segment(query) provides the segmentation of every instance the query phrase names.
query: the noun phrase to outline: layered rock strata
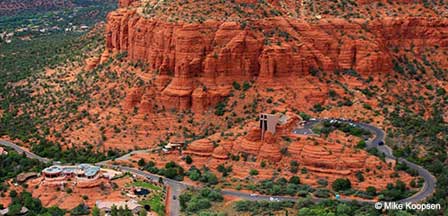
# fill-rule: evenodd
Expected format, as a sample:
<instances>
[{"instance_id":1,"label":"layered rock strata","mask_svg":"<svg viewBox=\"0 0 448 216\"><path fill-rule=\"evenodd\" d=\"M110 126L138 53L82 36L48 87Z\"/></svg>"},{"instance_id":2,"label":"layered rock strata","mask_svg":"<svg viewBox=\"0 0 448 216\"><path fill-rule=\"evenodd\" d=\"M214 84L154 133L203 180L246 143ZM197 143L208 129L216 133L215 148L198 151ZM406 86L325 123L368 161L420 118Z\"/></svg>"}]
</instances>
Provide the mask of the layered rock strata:
<instances>
[{"instance_id":1,"label":"layered rock strata","mask_svg":"<svg viewBox=\"0 0 448 216\"><path fill-rule=\"evenodd\" d=\"M134 61L142 60L161 76L169 76L168 85L163 89L160 101L167 107L184 109L193 107L195 111L201 111L214 104L229 93L229 86L234 81L250 80L271 81L288 78L305 76L316 70L331 72L338 70L354 70L363 75L371 75L390 72L392 68L392 55L389 48L395 46L413 46L418 50L437 45L443 47L448 46L447 28L448 20L444 19L419 17L409 18L383 18L368 22L364 20L326 19L311 23L301 19L294 19L287 17L273 17L251 21L251 27L244 27L240 23L208 20L202 23L169 22L152 18L145 18L132 8L122 8L108 14L106 34L107 52L115 53L127 51L129 60ZM132 4L132 0L120 0L120 6L126 7ZM275 38L278 42L274 44L269 42L269 37Z\"/></svg>"}]
</instances>

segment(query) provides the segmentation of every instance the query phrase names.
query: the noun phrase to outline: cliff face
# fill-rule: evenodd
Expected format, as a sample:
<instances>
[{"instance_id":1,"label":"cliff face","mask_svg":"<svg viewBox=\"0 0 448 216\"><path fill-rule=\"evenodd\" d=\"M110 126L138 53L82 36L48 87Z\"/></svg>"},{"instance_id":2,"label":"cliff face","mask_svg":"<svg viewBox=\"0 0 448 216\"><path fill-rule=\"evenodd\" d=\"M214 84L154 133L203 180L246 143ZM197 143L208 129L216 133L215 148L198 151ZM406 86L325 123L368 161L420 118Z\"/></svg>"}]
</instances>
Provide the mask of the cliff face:
<instances>
[{"instance_id":1,"label":"cliff face","mask_svg":"<svg viewBox=\"0 0 448 216\"><path fill-rule=\"evenodd\" d=\"M365 20L323 19L313 23L300 19L277 17L252 21L249 26L234 22L213 21L209 20L202 23L189 24L181 22L175 23L154 19L144 18L133 9L122 9L109 13L106 33L108 52L117 53L127 50L129 60L134 61L141 60L149 64L150 68L169 81L167 86L163 86L161 100L165 106L184 109L192 107L199 112L228 94L230 84L234 81L250 80L255 79L268 82L286 78L307 76L311 71L318 70L329 72L352 69L365 76L389 73L392 69L392 56L390 46L408 46L412 44L417 50L436 45L444 47L448 45L447 31L448 21L444 19L430 18L384 18L364 24ZM121 0L121 6L128 6L131 0Z\"/></svg>"}]
</instances>

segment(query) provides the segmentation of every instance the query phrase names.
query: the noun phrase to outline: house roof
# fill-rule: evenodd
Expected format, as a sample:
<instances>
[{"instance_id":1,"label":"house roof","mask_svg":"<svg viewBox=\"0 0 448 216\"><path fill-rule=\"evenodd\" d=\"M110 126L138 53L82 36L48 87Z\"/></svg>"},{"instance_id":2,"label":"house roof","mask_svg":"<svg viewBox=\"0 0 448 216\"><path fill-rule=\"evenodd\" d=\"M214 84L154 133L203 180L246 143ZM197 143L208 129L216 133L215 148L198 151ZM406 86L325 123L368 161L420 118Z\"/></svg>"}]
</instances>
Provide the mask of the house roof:
<instances>
[{"instance_id":1,"label":"house roof","mask_svg":"<svg viewBox=\"0 0 448 216\"><path fill-rule=\"evenodd\" d=\"M104 209L108 210L115 206L118 208L124 208L127 206L129 210L134 210L138 208L142 207L136 200L122 201L104 201L98 200L100 201L96 201L96 206L100 209Z\"/></svg>"}]
</instances>

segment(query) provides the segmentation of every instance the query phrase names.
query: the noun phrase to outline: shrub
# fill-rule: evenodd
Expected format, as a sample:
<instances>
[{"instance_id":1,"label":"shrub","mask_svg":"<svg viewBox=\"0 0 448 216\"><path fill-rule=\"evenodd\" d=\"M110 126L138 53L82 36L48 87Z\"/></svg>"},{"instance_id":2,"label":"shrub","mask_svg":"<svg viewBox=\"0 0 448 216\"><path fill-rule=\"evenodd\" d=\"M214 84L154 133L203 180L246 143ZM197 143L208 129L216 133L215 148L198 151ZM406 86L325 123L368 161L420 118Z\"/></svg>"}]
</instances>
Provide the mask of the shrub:
<instances>
[{"instance_id":1,"label":"shrub","mask_svg":"<svg viewBox=\"0 0 448 216\"><path fill-rule=\"evenodd\" d=\"M340 191L347 190L351 188L351 183L349 179L344 178L338 178L332 183L332 187L334 191Z\"/></svg>"},{"instance_id":2,"label":"shrub","mask_svg":"<svg viewBox=\"0 0 448 216\"><path fill-rule=\"evenodd\" d=\"M371 186L370 186L366 188L366 193L371 196L375 196L377 194L376 189L375 187Z\"/></svg>"},{"instance_id":3,"label":"shrub","mask_svg":"<svg viewBox=\"0 0 448 216\"><path fill-rule=\"evenodd\" d=\"M246 80L243 84L243 91L247 91L251 86Z\"/></svg>"},{"instance_id":4,"label":"shrub","mask_svg":"<svg viewBox=\"0 0 448 216\"><path fill-rule=\"evenodd\" d=\"M328 181L324 179L318 179L317 182L319 185L324 186L324 187L328 185Z\"/></svg>"},{"instance_id":5,"label":"shrub","mask_svg":"<svg viewBox=\"0 0 448 216\"><path fill-rule=\"evenodd\" d=\"M330 197L330 192L326 189L317 189L313 194L317 197L322 198L326 198Z\"/></svg>"},{"instance_id":6,"label":"shrub","mask_svg":"<svg viewBox=\"0 0 448 216\"><path fill-rule=\"evenodd\" d=\"M215 108L215 115L219 116L223 116L226 111L225 109L226 107L226 103L221 101L221 102L218 103Z\"/></svg>"},{"instance_id":7,"label":"shrub","mask_svg":"<svg viewBox=\"0 0 448 216\"><path fill-rule=\"evenodd\" d=\"M237 90L241 90L241 86L238 82L234 81L232 84L233 88Z\"/></svg>"},{"instance_id":8,"label":"shrub","mask_svg":"<svg viewBox=\"0 0 448 216\"><path fill-rule=\"evenodd\" d=\"M289 179L289 183L294 184L298 184L296 185L300 184L300 178L297 176L293 176Z\"/></svg>"},{"instance_id":9,"label":"shrub","mask_svg":"<svg viewBox=\"0 0 448 216\"><path fill-rule=\"evenodd\" d=\"M185 157L185 161L187 164L191 164L193 161L190 155L188 155Z\"/></svg>"},{"instance_id":10,"label":"shrub","mask_svg":"<svg viewBox=\"0 0 448 216\"><path fill-rule=\"evenodd\" d=\"M355 175L356 175L356 177L359 182L363 182L365 179L361 171L357 171Z\"/></svg>"},{"instance_id":11,"label":"shrub","mask_svg":"<svg viewBox=\"0 0 448 216\"><path fill-rule=\"evenodd\" d=\"M204 172L200 179L201 182L206 183L210 185L214 185L218 183L218 177L217 179L216 175L209 171L205 171L207 172Z\"/></svg>"},{"instance_id":12,"label":"shrub","mask_svg":"<svg viewBox=\"0 0 448 216\"><path fill-rule=\"evenodd\" d=\"M138 161L138 166L140 167L144 167L146 164L145 160L142 158Z\"/></svg>"},{"instance_id":13,"label":"shrub","mask_svg":"<svg viewBox=\"0 0 448 216\"><path fill-rule=\"evenodd\" d=\"M250 171L250 175L253 176L255 176L259 174L258 170L254 169L251 169Z\"/></svg>"},{"instance_id":14,"label":"shrub","mask_svg":"<svg viewBox=\"0 0 448 216\"><path fill-rule=\"evenodd\" d=\"M356 146L356 148L362 149L366 148L366 142L364 140L360 140Z\"/></svg>"},{"instance_id":15,"label":"shrub","mask_svg":"<svg viewBox=\"0 0 448 216\"><path fill-rule=\"evenodd\" d=\"M266 166L266 162L265 161L261 161L260 166L263 168L267 167Z\"/></svg>"},{"instance_id":16,"label":"shrub","mask_svg":"<svg viewBox=\"0 0 448 216\"><path fill-rule=\"evenodd\" d=\"M205 209L211 208L212 204L211 202L219 202L223 201L223 196L222 196L220 191L211 189L209 188L204 188L198 191L188 191L183 193L179 196L179 200L181 207L182 211L191 213L195 213Z\"/></svg>"},{"instance_id":17,"label":"shrub","mask_svg":"<svg viewBox=\"0 0 448 216\"><path fill-rule=\"evenodd\" d=\"M293 161L290 162L290 172L293 173L297 173L298 171L298 166L299 166L298 162L293 160Z\"/></svg>"}]
</instances>

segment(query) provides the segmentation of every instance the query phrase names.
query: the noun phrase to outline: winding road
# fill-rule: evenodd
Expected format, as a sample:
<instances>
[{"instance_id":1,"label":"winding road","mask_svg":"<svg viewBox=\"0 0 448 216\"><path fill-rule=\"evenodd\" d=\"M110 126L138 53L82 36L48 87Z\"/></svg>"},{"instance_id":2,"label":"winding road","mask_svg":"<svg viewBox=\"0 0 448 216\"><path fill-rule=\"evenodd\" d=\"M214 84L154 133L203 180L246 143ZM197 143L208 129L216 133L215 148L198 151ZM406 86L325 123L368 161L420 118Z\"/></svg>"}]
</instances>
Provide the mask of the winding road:
<instances>
[{"instance_id":1,"label":"winding road","mask_svg":"<svg viewBox=\"0 0 448 216\"><path fill-rule=\"evenodd\" d=\"M385 133L381 129L371 125L363 123L357 123L347 120L337 120L344 122L351 123L356 126L368 130L376 136L372 140L368 141L366 148L376 148L379 152L383 153L386 158L391 159L395 159L402 163L406 164L412 169L417 171L420 176L424 179L423 187L417 193L410 197L397 201L401 203L418 203L424 201L434 193L436 181L435 177L428 171L422 167L406 160L406 159L394 157L391 148L385 145L379 145L380 141L384 142ZM111 165L111 167L117 169L137 175L142 176L153 181L157 181L161 178L166 186L170 187L170 193L168 202L170 215L175 216L180 215L180 206L178 198L182 191L188 188L198 187L183 182L170 179L154 174L134 168L118 165ZM264 200L268 201L272 200L283 201L296 201L297 197L279 196L256 195L245 192L230 190L222 190L222 194L233 196L243 199L257 201ZM25 153L27 157L35 159L45 163L49 163L53 160L41 157L11 142L3 140L0 140L0 145L12 148L19 153ZM327 119L314 119L307 122L303 128L296 129L292 132L298 134L313 134L311 129L315 124L329 120ZM121 160L129 158L133 154L137 152L131 152L115 160ZM98 162L97 165L106 165L108 161ZM312 201L318 202L322 199L312 197ZM352 201L351 199L345 198L340 201ZM358 201L361 202L372 203L375 201ZM143 152L149 150L139 150L138 152Z\"/></svg>"}]
</instances>

